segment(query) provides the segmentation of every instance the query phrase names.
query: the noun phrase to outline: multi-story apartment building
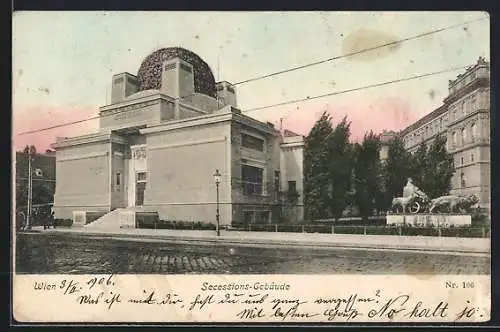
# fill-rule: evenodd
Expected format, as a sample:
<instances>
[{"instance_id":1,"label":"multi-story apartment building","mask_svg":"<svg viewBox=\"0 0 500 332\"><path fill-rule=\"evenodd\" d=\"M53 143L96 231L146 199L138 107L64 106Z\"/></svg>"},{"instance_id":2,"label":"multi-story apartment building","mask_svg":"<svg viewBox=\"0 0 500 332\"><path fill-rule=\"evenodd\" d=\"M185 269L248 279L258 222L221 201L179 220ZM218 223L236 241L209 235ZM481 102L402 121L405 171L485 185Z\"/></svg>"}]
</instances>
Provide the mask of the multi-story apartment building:
<instances>
[{"instance_id":1,"label":"multi-story apartment building","mask_svg":"<svg viewBox=\"0 0 500 332\"><path fill-rule=\"evenodd\" d=\"M414 153L423 142L430 145L437 135L445 135L447 139L447 150L454 156L455 173L452 179L452 185L451 194L464 195L477 194L480 200L480 207L490 212L490 90L490 71L489 64L484 58L480 57L476 64L466 69L465 73L461 74L454 80L449 80L449 95L443 100L443 105L406 128L401 133L406 149Z\"/></svg>"}]
</instances>

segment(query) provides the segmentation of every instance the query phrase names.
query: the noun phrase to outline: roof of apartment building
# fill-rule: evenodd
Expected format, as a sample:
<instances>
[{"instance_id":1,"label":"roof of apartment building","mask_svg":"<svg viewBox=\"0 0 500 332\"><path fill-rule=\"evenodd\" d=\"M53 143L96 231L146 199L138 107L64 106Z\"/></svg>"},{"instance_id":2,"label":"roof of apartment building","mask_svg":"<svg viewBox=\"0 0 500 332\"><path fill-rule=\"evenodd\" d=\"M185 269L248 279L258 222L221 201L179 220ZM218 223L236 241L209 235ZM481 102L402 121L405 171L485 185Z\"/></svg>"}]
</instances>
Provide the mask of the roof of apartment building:
<instances>
[{"instance_id":1,"label":"roof of apartment building","mask_svg":"<svg viewBox=\"0 0 500 332\"><path fill-rule=\"evenodd\" d=\"M447 109L446 105L441 105L441 106L426 115L407 127L400 132L400 134L404 136L405 135L414 130L420 127L434 119L443 114L447 111Z\"/></svg>"}]
</instances>

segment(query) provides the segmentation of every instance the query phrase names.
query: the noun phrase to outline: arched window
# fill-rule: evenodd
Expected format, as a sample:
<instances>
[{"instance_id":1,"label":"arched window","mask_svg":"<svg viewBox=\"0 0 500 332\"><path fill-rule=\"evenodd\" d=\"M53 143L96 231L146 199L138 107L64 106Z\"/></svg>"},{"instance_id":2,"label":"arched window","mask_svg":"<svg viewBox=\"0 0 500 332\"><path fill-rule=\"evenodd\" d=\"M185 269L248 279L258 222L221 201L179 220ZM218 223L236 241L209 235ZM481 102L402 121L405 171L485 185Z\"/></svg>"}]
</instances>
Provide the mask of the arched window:
<instances>
[{"instance_id":1,"label":"arched window","mask_svg":"<svg viewBox=\"0 0 500 332\"><path fill-rule=\"evenodd\" d=\"M471 126L471 137L473 138L477 138L478 131L477 124L475 121Z\"/></svg>"},{"instance_id":2,"label":"arched window","mask_svg":"<svg viewBox=\"0 0 500 332\"><path fill-rule=\"evenodd\" d=\"M458 133L454 132L452 134L452 143L453 145L457 145L457 134Z\"/></svg>"},{"instance_id":3,"label":"arched window","mask_svg":"<svg viewBox=\"0 0 500 332\"><path fill-rule=\"evenodd\" d=\"M470 107L470 111L473 112L475 111L477 106L476 105L476 98L475 96L471 98Z\"/></svg>"},{"instance_id":4,"label":"arched window","mask_svg":"<svg viewBox=\"0 0 500 332\"><path fill-rule=\"evenodd\" d=\"M462 143L466 143L467 141L467 128L465 127L466 128L462 128L461 133L462 139Z\"/></svg>"}]
</instances>

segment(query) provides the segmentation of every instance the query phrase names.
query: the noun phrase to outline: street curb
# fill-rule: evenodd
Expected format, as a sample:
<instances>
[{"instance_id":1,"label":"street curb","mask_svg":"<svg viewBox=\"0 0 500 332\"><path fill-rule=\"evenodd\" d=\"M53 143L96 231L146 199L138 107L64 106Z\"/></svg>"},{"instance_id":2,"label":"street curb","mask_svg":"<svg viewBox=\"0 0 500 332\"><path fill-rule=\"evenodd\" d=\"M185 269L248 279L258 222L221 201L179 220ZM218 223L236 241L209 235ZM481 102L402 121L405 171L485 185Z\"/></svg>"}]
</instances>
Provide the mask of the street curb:
<instances>
[{"instance_id":1,"label":"street curb","mask_svg":"<svg viewBox=\"0 0 500 332\"><path fill-rule=\"evenodd\" d=\"M51 231L45 233L52 234L61 233L82 235L88 237L94 237L107 238L121 240L139 241L143 242L148 239L165 241L167 243L190 244L188 243L207 244L216 244L250 246L265 246L295 248L328 249L361 249L405 251L415 251L431 253L445 253L470 254L474 255L481 254L490 254L490 251L476 250L466 250L454 248L440 248L418 247L407 246L370 244L366 245L346 244L340 243L318 242L312 243L308 242L271 240L260 241L237 239L230 239L222 237L218 238L206 238L183 236L155 235L125 234L92 232L86 231L72 231L68 232L61 230Z\"/></svg>"}]
</instances>

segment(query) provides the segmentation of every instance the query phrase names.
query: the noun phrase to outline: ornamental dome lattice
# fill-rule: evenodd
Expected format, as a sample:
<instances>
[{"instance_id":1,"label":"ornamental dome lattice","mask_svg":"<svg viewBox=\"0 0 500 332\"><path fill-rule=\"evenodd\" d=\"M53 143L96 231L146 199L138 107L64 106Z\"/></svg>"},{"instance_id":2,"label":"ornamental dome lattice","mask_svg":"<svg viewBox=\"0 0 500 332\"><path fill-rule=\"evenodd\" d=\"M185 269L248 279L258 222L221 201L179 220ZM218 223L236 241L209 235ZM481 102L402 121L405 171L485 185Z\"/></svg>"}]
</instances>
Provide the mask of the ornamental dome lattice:
<instances>
[{"instance_id":1,"label":"ornamental dome lattice","mask_svg":"<svg viewBox=\"0 0 500 332\"><path fill-rule=\"evenodd\" d=\"M171 47L169 48L163 48L156 51L147 56L141 64L137 75L139 86L139 91L155 89L158 90L161 88L161 84L162 64L166 61L177 57L189 63L193 66L194 82L194 88L196 92L216 98L216 86L215 79L209 65L205 62L195 53L183 48L177 47Z\"/></svg>"}]
</instances>

